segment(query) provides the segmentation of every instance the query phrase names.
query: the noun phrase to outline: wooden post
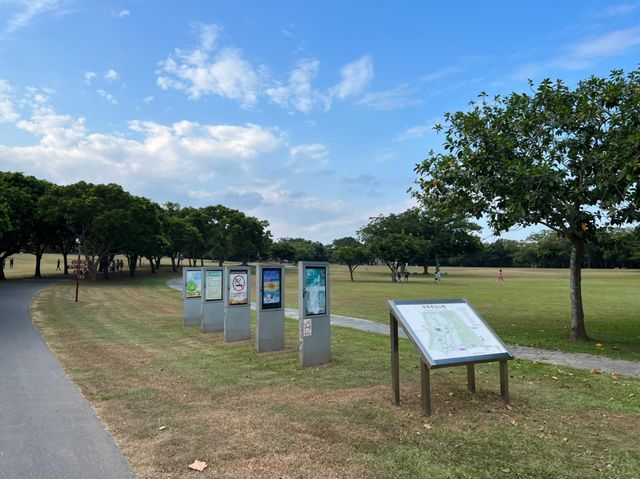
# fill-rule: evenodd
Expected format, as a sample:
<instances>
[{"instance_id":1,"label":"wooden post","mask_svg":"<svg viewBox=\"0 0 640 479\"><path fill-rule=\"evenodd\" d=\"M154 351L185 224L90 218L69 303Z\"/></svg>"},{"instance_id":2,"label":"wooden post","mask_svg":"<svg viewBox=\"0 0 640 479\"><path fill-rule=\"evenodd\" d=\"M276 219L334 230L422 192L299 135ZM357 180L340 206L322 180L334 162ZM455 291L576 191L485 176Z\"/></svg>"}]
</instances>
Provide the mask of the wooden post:
<instances>
[{"instance_id":1,"label":"wooden post","mask_svg":"<svg viewBox=\"0 0 640 479\"><path fill-rule=\"evenodd\" d=\"M475 365L473 364L468 364L467 367L467 381L468 391L472 393L476 392L475 370Z\"/></svg>"},{"instance_id":2,"label":"wooden post","mask_svg":"<svg viewBox=\"0 0 640 479\"><path fill-rule=\"evenodd\" d=\"M393 404L398 406L400 402L399 371L399 352L398 329L398 323L393 314L390 314L390 335L391 357L391 380Z\"/></svg>"},{"instance_id":3,"label":"wooden post","mask_svg":"<svg viewBox=\"0 0 640 479\"><path fill-rule=\"evenodd\" d=\"M508 374L508 364L507 360L499 360L500 370L500 382L501 396L505 403L509 403L509 397Z\"/></svg>"},{"instance_id":4,"label":"wooden post","mask_svg":"<svg viewBox=\"0 0 640 479\"><path fill-rule=\"evenodd\" d=\"M422 410L424 416L431 416L431 407L430 384L430 371L425 362L421 358L420 362L421 374L421 388Z\"/></svg>"}]
</instances>

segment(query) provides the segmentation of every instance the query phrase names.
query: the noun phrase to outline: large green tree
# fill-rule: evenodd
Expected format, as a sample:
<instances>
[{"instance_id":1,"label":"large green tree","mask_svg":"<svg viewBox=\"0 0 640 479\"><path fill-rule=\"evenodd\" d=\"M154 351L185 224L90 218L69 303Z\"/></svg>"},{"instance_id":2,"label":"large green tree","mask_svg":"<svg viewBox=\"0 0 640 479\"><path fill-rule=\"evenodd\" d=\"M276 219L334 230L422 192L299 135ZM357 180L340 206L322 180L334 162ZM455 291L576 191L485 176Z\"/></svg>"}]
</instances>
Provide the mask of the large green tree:
<instances>
[{"instance_id":1,"label":"large green tree","mask_svg":"<svg viewBox=\"0 0 640 479\"><path fill-rule=\"evenodd\" d=\"M484 215L497 235L517 225L541 224L563 236L571 243L570 274L571 319L570 336L572 340L588 340L585 325L581 285L581 271L586 244L599 228L608 223L620 224L638 219L640 163L640 71L625 73L614 70L608 78L591 77L571 88L562 81L543 80L536 88L531 82L532 93L513 93L505 97L488 98L484 93L467 110L445 115L443 152L432 152L415 168L418 176L415 194L424 204L465 213L481 219Z\"/></svg>"}]
</instances>

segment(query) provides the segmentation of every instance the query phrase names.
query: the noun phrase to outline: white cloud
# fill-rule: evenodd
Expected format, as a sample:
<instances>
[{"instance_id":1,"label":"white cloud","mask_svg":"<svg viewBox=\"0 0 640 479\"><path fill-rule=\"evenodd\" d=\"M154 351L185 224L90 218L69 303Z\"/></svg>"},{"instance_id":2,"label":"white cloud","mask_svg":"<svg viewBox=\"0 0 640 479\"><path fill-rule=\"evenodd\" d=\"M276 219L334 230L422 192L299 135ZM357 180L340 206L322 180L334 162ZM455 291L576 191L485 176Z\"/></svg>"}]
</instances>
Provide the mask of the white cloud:
<instances>
[{"instance_id":1,"label":"white cloud","mask_svg":"<svg viewBox=\"0 0 640 479\"><path fill-rule=\"evenodd\" d=\"M95 91L103 98L108 102L114 105L118 104L117 100L113 95L106 91L101 89L99 89Z\"/></svg>"},{"instance_id":2,"label":"white cloud","mask_svg":"<svg viewBox=\"0 0 640 479\"><path fill-rule=\"evenodd\" d=\"M19 170L60 183L67 183L81 180L97 182L115 182L140 194L145 194L145 187L154 192L167 190L167 178L172 178L171 187L187 191L196 183L215 177L240 178L244 175L251 175L251 165L261 155L268 154L281 146L283 141L279 131L253 124L239 125L218 125L184 121L166 125L154 122L134 120L129 123L126 133L103 133L89 131L84 118L58 114L49 104L35 105L29 118L15 123L18 129L33 135L35 142L29 146L11 146L0 144L0 170Z\"/></svg>"},{"instance_id":3,"label":"white cloud","mask_svg":"<svg viewBox=\"0 0 640 479\"><path fill-rule=\"evenodd\" d=\"M640 26L613 31L599 36L585 39L566 48L565 53L549 61L543 62L535 62L524 64L515 69L512 77L518 79L526 79L533 78L550 70L584 70L592 67L605 58L613 57L624 53L640 45Z\"/></svg>"},{"instance_id":4,"label":"white cloud","mask_svg":"<svg viewBox=\"0 0 640 479\"><path fill-rule=\"evenodd\" d=\"M329 110L333 100L341 100L361 94L373 77L373 65L370 55L364 56L344 66L340 72L342 80L336 85L328 89L318 89L312 85L319 73L320 61L314 58L309 58L298 61L290 71L287 80L281 81L271 76L265 65L255 66L245 58L241 49L235 47L219 45L222 29L216 24L195 24L200 40L193 49L177 49L158 64L156 83L162 90L173 90L184 91L190 99L195 100L211 95L222 97L239 102L243 108L253 108L263 96L273 103L285 109L307 113L315 109Z\"/></svg>"},{"instance_id":5,"label":"white cloud","mask_svg":"<svg viewBox=\"0 0 640 479\"><path fill-rule=\"evenodd\" d=\"M260 85L260 76L258 72L243 56L241 50L234 48L223 48L214 53L214 49L221 29L215 25L199 25L200 37L200 44L193 50L182 50L178 49L159 64L157 83L160 88L164 90L173 89L185 91L191 99L198 99L203 96L216 95L239 101L243 107L252 107L257 101Z\"/></svg>"},{"instance_id":6,"label":"white cloud","mask_svg":"<svg viewBox=\"0 0 640 479\"><path fill-rule=\"evenodd\" d=\"M130 16L130 11L126 9L123 9L121 10L114 15L119 18L124 18Z\"/></svg>"},{"instance_id":7,"label":"white cloud","mask_svg":"<svg viewBox=\"0 0 640 479\"><path fill-rule=\"evenodd\" d=\"M615 16L626 15L636 10L640 7L640 3L636 2L634 3L628 3L612 5L605 7L600 13L601 16Z\"/></svg>"},{"instance_id":8,"label":"white cloud","mask_svg":"<svg viewBox=\"0 0 640 479\"><path fill-rule=\"evenodd\" d=\"M459 72L461 68L452 66L450 67L445 67L434 71L425 75L420 79L424 82L431 82L436 81L451 75Z\"/></svg>"},{"instance_id":9,"label":"white cloud","mask_svg":"<svg viewBox=\"0 0 640 479\"><path fill-rule=\"evenodd\" d=\"M84 79L86 84L90 85L92 81L97 75L95 72L89 71L85 71L83 75Z\"/></svg>"},{"instance_id":10,"label":"white cloud","mask_svg":"<svg viewBox=\"0 0 640 479\"><path fill-rule=\"evenodd\" d=\"M121 77L120 76L117 71L113 69L109 69L104 73L103 78L109 82L117 80Z\"/></svg>"},{"instance_id":11,"label":"white cloud","mask_svg":"<svg viewBox=\"0 0 640 479\"><path fill-rule=\"evenodd\" d=\"M0 79L0 123L13 123L19 119L20 115L15 110L12 98L13 90L10 84L6 81Z\"/></svg>"},{"instance_id":12,"label":"white cloud","mask_svg":"<svg viewBox=\"0 0 640 479\"><path fill-rule=\"evenodd\" d=\"M9 19L4 30L4 35L8 35L28 26L37 16L56 9L60 3L58 0L17 0L11 3L16 4L21 9Z\"/></svg>"},{"instance_id":13,"label":"white cloud","mask_svg":"<svg viewBox=\"0 0 640 479\"><path fill-rule=\"evenodd\" d=\"M325 145L318 143L313 144L307 144L291 147L289 151L289 158L286 165L290 170L296 173L307 171L316 171L326 167L329 161L329 149Z\"/></svg>"},{"instance_id":14,"label":"white cloud","mask_svg":"<svg viewBox=\"0 0 640 479\"><path fill-rule=\"evenodd\" d=\"M146 96L143 98L143 102L147 104L151 104L154 100L154 96L148 95L150 96Z\"/></svg>"},{"instance_id":15,"label":"white cloud","mask_svg":"<svg viewBox=\"0 0 640 479\"><path fill-rule=\"evenodd\" d=\"M363 95L357 104L370 108L376 111L387 111L405 108L422 104L421 100L415 97L416 91L408 85L404 84L389 90L377 92L369 92Z\"/></svg>"},{"instance_id":16,"label":"white cloud","mask_svg":"<svg viewBox=\"0 0 640 479\"><path fill-rule=\"evenodd\" d=\"M433 128L436 122L435 120L434 120L427 123L413 126L408 128L396 136L394 139L395 142L401 142L409 140L421 138L434 131Z\"/></svg>"},{"instance_id":17,"label":"white cloud","mask_svg":"<svg viewBox=\"0 0 640 479\"><path fill-rule=\"evenodd\" d=\"M303 112L308 112L321 103L327 109L329 105L329 99L316 90L312 86L312 81L316 76L319 70L320 62L316 59L307 59L299 61L290 74L288 81L286 85L279 85L266 89L265 93L272 102L284 108L297 110Z\"/></svg>"},{"instance_id":18,"label":"white cloud","mask_svg":"<svg viewBox=\"0 0 640 479\"><path fill-rule=\"evenodd\" d=\"M348 97L358 95L366 88L373 78L373 63L370 55L366 55L342 67L341 72L342 81L331 89L331 94L341 100L343 100Z\"/></svg>"}]
</instances>

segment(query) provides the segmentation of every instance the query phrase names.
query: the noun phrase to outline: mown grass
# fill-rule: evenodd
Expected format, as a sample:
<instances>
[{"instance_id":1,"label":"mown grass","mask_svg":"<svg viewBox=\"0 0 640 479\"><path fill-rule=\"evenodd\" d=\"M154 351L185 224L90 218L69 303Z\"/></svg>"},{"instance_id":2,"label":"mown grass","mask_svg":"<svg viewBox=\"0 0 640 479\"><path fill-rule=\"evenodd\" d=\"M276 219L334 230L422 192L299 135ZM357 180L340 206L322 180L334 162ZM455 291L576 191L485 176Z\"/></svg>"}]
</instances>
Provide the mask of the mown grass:
<instances>
[{"instance_id":1,"label":"mown grass","mask_svg":"<svg viewBox=\"0 0 640 479\"><path fill-rule=\"evenodd\" d=\"M639 477L640 453L636 440L640 424L640 381L516 360L510 362L511 407L500 401L497 364L488 364L477 367L478 393L466 392L466 368L435 369L432 380L434 415L427 419L420 415L418 356L406 341L401 341L401 407L393 407L389 396L389 338L336 327L332 336L333 363L322 367L300 368L297 355L297 322L286 322L287 349L280 353L256 354L253 341L224 344L221 334L206 334L182 327L181 293L165 288L163 277L131 282L116 282L83 285L81 303L73 304L73 285L62 284L41 293L33 303L34 321L71 376L94 406L141 478L186 477L187 467L197 457L210 465L199 477L341 477L456 478L535 477L626 478ZM410 285L393 285L398 291ZM427 288L427 281L415 284Z\"/></svg>"},{"instance_id":2,"label":"mown grass","mask_svg":"<svg viewBox=\"0 0 640 479\"><path fill-rule=\"evenodd\" d=\"M445 275L440 284L435 284L432 276L412 274L408 283L391 283L387 267L360 266L356 271L355 281L351 282L345 267L332 264L331 295L332 313L388 323L387 301L391 299L424 299L465 298L469 300L503 339L509 343L551 349L559 349L636 360L640 359L640 270L584 270L583 275L583 296L587 331L591 339L587 342L573 342L568 340L570 323L569 281L567 270L541 269L505 269L505 283L497 283L497 270L486 268L444 268ZM287 306L297 308L297 281L296 270L292 269L287 276ZM409 268L414 274L422 270Z\"/></svg>"},{"instance_id":3,"label":"mown grass","mask_svg":"<svg viewBox=\"0 0 640 479\"><path fill-rule=\"evenodd\" d=\"M433 277L420 274L421 268L410 267L411 275L408 283L391 283L388 267L380 266L360 266L355 273L355 281L351 283L346 266L331 265L331 285L332 313L388 323L387 300L393 299L467 298L506 342L519 345L579 352L640 361L640 270L583 270L583 294L587 331L591 340L587 342L568 341L570 321L568 269L505 269L505 283L497 283L497 270L492 268L442 268L445 273L440 284L434 284ZM34 255L15 255L15 269L5 271L9 279L33 277ZM297 267L286 267L286 305L291 308L297 308ZM128 283L128 272L111 273L111 282L125 281L133 287L137 284L144 285L147 277L151 280L147 262L143 262L136 283ZM56 261L60 255L48 254L43 257L42 272L44 276L56 274ZM255 297L255 278L252 278L252 293ZM169 269L165 258L164 274Z\"/></svg>"}]
</instances>

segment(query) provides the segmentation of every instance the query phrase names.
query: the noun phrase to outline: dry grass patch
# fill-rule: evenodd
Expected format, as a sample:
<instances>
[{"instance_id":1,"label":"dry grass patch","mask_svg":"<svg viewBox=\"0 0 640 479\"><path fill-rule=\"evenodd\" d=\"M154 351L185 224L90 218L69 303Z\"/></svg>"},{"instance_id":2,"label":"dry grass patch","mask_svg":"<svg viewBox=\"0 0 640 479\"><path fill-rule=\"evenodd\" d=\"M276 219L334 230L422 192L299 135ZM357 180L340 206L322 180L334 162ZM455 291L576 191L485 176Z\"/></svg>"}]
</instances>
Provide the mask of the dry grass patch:
<instances>
[{"instance_id":1,"label":"dry grass patch","mask_svg":"<svg viewBox=\"0 0 640 479\"><path fill-rule=\"evenodd\" d=\"M632 471L640 470L640 454L634 444L640 425L640 405L632 398L640 396L640 381L565 371L523 361L513 361L510 368L513 405L508 407L500 401L497 364L477 367L478 394L467 393L465 367L434 371L432 377L434 416L425 419L420 414L418 357L406 341L401 344L401 407L393 407L390 403L388 338L339 328L333 330L333 362L328 366L303 369L297 364L297 324L287 321L287 349L279 353L256 355L253 342L224 343L221 334L202 334L196 329L182 327L181 295L152 282L145 285L86 285L81 305L72 304L71 286L59 285L40 294L33 304L34 320L69 374L95 408L140 478L225 477L243 478L302 477L342 478L383 477L581 477L633 477ZM186 468L196 458L210 465L202 474Z\"/></svg>"}]
</instances>

